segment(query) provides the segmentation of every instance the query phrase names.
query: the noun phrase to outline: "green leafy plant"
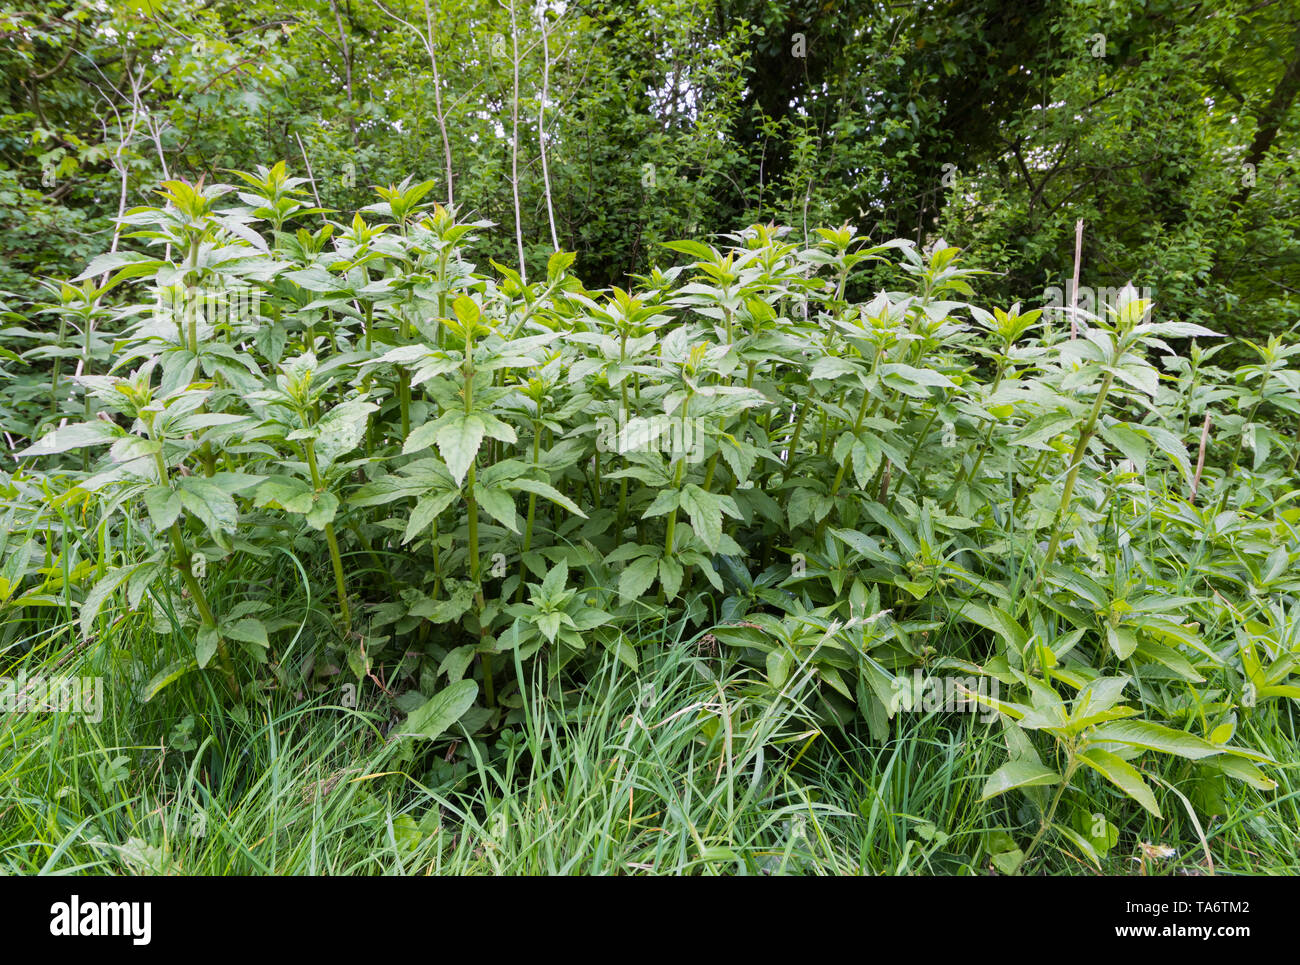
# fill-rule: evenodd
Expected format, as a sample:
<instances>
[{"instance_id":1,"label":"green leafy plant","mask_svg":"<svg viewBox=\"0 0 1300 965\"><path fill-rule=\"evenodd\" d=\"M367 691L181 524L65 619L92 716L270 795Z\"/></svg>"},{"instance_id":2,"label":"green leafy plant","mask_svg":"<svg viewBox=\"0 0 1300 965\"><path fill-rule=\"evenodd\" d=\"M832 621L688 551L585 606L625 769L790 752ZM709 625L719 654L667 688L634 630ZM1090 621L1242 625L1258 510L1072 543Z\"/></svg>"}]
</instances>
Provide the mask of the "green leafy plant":
<instances>
[{"instance_id":1,"label":"green leafy plant","mask_svg":"<svg viewBox=\"0 0 1300 965\"><path fill-rule=\"evenodd\" d=\"M1297 446L1287 433L1244 429L1289 414L1290 348L1277 341L1235 374L1209 366L1211 329L1148 317L1152 307L1128 288L1106 319L1081 312L1078 339L1057 332L1037 310L980 308L956 247L863 243L851 228L821 229L800 244L771 224L664 249L686 263L653 269L630 290L588 291L572 273L573 254L554 253L542 278L471 262L481 222L463 223L409 178L343 221L304 200L302 182L280 165L242 176L244 189L165 182L161 206L132 209L123 219L146 252L114 251L60 290L60 311L75 320L81 371L66 378L49 355L51 392L14 398L17 468L0 476L7 554L0 585L6 641L40 635L52 608L75 616L86 638L113 619L176 635L186 657L147 663L146 700L193 672L219 668L234 709L270 689L324 693L345 664L368 699L409 715L403 733L428 746L457 725L486 736L519 724L530 666L543 660L549 687L581 680L606 652L635 670L640 627L682 621L702 643L755 670L748 696L769 701L811 682L806 714L815 733L864 727L878 741L921 707L915 681L961 675L1006 689L983 704L1002 719L1010 761L988 780L987 799L1015 791L1040 807L1028 844L1015 845L1024 823L1009 812L996 866L1021 868L1052 834L1096 859L1110 832L1082 835L1070 796L1103 782L1152 815L1161 807L1135 762L1146 751L1187 759L1193 781L1229 778L1266 790L1265 756L1228 742L1221 729L1268 701L1295 700L1297 511L1286 504ZM1243 423L1210 444L1193 418L1225 403L1236 385L1252 386ZM899 285L858 304L847 296L859 272L884 270L897 259ZM268 583L234 577L241 559L284 570ZM302 618L286 619L270 603L302 588Z\"/></svg>"}]
</instances>

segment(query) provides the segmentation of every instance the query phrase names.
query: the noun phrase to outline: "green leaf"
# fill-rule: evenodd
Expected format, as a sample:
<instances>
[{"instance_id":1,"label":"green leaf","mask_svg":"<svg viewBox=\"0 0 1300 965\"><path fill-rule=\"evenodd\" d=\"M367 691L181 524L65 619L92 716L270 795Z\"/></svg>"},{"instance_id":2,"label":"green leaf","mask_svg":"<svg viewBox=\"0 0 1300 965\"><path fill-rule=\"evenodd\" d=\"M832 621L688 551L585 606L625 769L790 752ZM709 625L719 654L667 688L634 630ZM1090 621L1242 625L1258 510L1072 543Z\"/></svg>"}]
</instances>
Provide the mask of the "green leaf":
<instances>
[{"instance_id":1,"label":"green leaf","mask_svg":"<svg viewBox=\"0 0 1300 965\"><path fill-rule=\"evenodd\" d=\"M477 682L471 679L461 679L443 689L422 706L411 713L394 736L418 738L429 740L436 739L461 718L472 705L477 697L479 690Z\"/></svg>"},{"instance_id":2,"label":"green leaf","mask_svg":"<svg viewBox=\"0 0 1300 965\"><path fill-rule=\"evenodd\" d=\"M269 642L267 628L261 620L254 618L243 618L222 625L221 630L222 635L230 639L252 644L265 648L269 647Z\"/></svg>"},{"instance_id":3,"label":"green leaf","mask_svg":"<svg viewBox=\"0 0 1300 965\"><path fill-rule=\"evenodd\" d=\"M623 634L620 633L616 636L602 636L601 640L607 651L611 653L632 671L636 672L639 666L636 652Z\"/></svg>"},{"instance_id":4,"label":"green leaf","mask_svg":"<svg viewBox=\"0 0 1300 965\"><path fill-rule=\"evenodd\" d=\"M1190 733L1142 720L1127 720L1107 723L1098 727L1089 734L1090 742L1113 742L1176 755L1195 760L1214 755L1224 753L1268 763L1274 763L1267 756L1245 748L1214 744Z\"/></svg>"},{"instance_id":5,"label":"green leaf","mask_svg":"<svg viewBox=\"0 0 1300 965\"><path fill-rule=\"evenodd\" d=\"M297 477L280 475L268 478L260 484L254 494L254 504L258 507L279 507L289 512L300 513L310 512L313 504L313 491L309 483Z\"/></svg>"},{"instance_id":6,"label":"green leaf","mask_svg":"<svg viewBox=\"0 0 1300 965\"><path fill-rule=\"evenodd\" d=\"M234 500L225 490L203 477L191 476L180 478L178 482L179 495L184 509L201 521L214 536L232 532L237 528L238 510Z\"/></svg>"},{"instance_id":7,"label":"green leaf","mask_svg":"<svg viewBox=\"0 0 1300 965\"><path fill-rule=\"evenodd\" d=\"M665 557L659 561L658 574L667 599L671 600L676 598L684 578L683 568L674 559Z\"/></svg>"},{"instance_id":8,"label":"green leaf","mask_svg":"<svg viewBox=\"0 0 1300 965\"><path fill-rule=\"evenodd\" d=\"M620 599L625 602L637 599L642 596L654 581L659 569L658 565L659 561L652 556L641 556L627 566L620 575L619 584Z\"/></svg>"},{"instance_id":9,"label":"green leaf","mask_svg":"<svg viewBox=\"0 0 1300 965\"><path fill-rule=\"evenodd\" d=\"M94 421L85 423L75 424L56 429L48 433L37 442L17 454L18 458L55 454L75 449L112 442L121 435L120 429L112 423L101 421Z\"/></svg>"},{"instance_id":10,"label":"green leaf","mask_svg":"<svg viewBox=\"0 0 1300 965\"><path fill-rule=\"evenodd\" d=\"M440 420L435 420L418 426L411 430L403 445L403 454L410 454L424 450L435 443L437 434L440 429L445 423Z\"/></svg>"},{"instance_id":11,"label":"green leaf","mask_svg":"<svg viewBox=\"0 0 1300 965\"><path fill-rule=\"evenodd\" d=\"M409 515L402 543L408 542L420 533L429 528L432 523L458 495L455 490L431 493L421 497Z\"/></svg>"},{"instance_id":12,"label":"green leaf","mask_svg":"<svg viewBox=\"0 0 1300 965\"><path fill-rule=\"evenodd\" d=\"M468 326L478 322L481 316L481 310L471 297L462 294L453 301L453 310L458 320L464 325Z\"/></svg>"},{"instance_id":13,"label":"green leaf","mask_svg":"<svg viewBox=\"0 0 1300 965\"><path fill-rule=\"evenodd\" d=\"M587 515L577 504L549 484L524 477L520 477L509 482L508 487L537 494L555 503L573 514L585 519Z\"/></svg>"},{"instance_id":14,"label":"green leaf","mask_svg":"<svg viewBox=\"0 0 1300 965\"><path fill-rule=\"evenodd\" d=\"M131 572L131 567L122 567L111 571L98 581L87 594L80 608L80 628L83 636L88 636L92 630L95 617L106 601L123 581L127 579Z\"/></svg>"},{"instance_id":15,"label":"green leaf","mask_svg":"<svg viewBox=\"0 0 1300 965\"><path fill-rule=\"evenodd\" d=\"M199 669L206 668L218 649L219 637L217 629L210 625L204 624L198 631L196 638L195 660Z\"/></svg>"},{"instance_id":16,"label":"green leaf","mask_svg":"<svg viewBox=\"0 0 1300 965\"><path fill-rule=\"evenodd\" d=\"M1005 875L1014 875L1024 861L1024 853L1019 849L1014 849L1010 851L996 853L991 855L991 861L997 869Z\"/></svg>"},{"instance_id":17,"label":"green leaf","mask_svg":"<svg viewBox=\"0 0 1300 965\"><path fill-rule=\"evenodd\" d=\"M1132 628L1124 626L1115 627L1107 624L1105 630L1109 646L1119 659L1124 660L1128 659L1137 647L1139 641L1136 633Z\"/></svg>"},{"instance_id":18,"label":"green leaf","mask_svg":"<svg viewBox=\"0 0 1300 965\"><path fill-rule=\"evenodd\" d=\"M480 447L485 431L484 421L475 414L458 416L442 424L436 434L436 441L439 451L457 486L461 485Z\"/></svg>"},{"instance_id":19,"label":"green leaf","mask_svg":"<svg viewBox=\"0 0 1300 965\"><path fill-rule=\"evenodd\" d=\"M779 689L783 687L789 675L793 659L791 652L783 646L769 652L766 657L766 674L769 684L774 688Z\"/></svg>"},{"instance_id":20,"label":"green leaf","mask_svg":"<svg viewBox=\"0 0 1300 965\"><path fill-rule=\"evenodd\" d=\"M476 652L476 646L472 644L466 644L451 650L443 659L436 670L438 674L446 673L450 683L455 683L461 680Z\"/></svg>"},{"instance_id":21,"label":"green leaf","mask_svg":"<svg viewBox=\"0 0 1300 965\"><path fill-rule=\"evenodd\" d=\"M1201 766L1212 768L1221 772L1234 779L1243 781L1260 790L1269 791L1277 790L1277 781L1267 777L1253 764L1238 757L1223 755L1203 762Z\"/></svg>"},{"instance_id":22,"label":"green leaf","mask_svg":"<svg viewBox=\"0 0 1300 965\"><path fill-rule=\"evenodd\" d=\"M162 485L156 485L147 490L144 495L144 500L156 532L161 532L168 529L181 513L182 505L180 495L168 486Z\"/></svg>"},{"instance_id":23,"label":"green leaf","mask_svg":"<svg viewBox=\"0 0 1300 965\"><path fill-rule=\"evenodd\" d=\"M1021 759L1010 761L997 770L987 779L980 800L986 800L1017 788L1059 784L1062 778L1056 771L1033 761Z\"/></svg>"},{"instance_id":24,"label":"green leaf","mask_svg":"<svg viewBox=\"0 0 1300 965\"><path fill-rule=\"evenodd\" d=\"M1099 429L1104 438L1122 452L1128 459L1132 460L1138 473L1145 473L1150 449L1148 442L1141 433L1126 423L1117 422L1109 426L1103 425Z\"/></svg>"},{"instance_id":25,"label":"green leaf","mask_svg":"<svg viewBox=\"0 0 1300 965\"><path fill-rule=\"evenodd\" d=\"M557 251L550 256L547 263L547 271L548 281L554 281L573 264L576 258L576 252L567 252Z\"/></svg>"},{"instance_id":26,"label":"green leaf","mask_svg":"<svg viewBox=\"0 0 1300 965\"><path fill-rule=\"evenodd\" d=\"M323 466L332 465L336 458L355 449L364 436L369 415L379 407L374 403L360 398L354 398L340 404L328 411L314 427L317 432L316 453Z\"/></svg>"},{"instance_id":27,"label":"green leaf","mask_svg":"<svg viewBox=\"0 0 1300 965\"><path fill-rule=\"evenodd\" d=\"M662 246L674 251L685 254L700 261L711 262L716 260L713 251L707 246L699 242L687 240L677 240L666 242L661 242Z\"/></svg>"},{"instance_id":28,"label":"green leaf","mask_svg":"<svg viewBox=\"0 0 1300 965\"><path fill-rule=\"evenodd\" d=\"M1162 815L1152 792L1139 773L1131 764L1114 754L1098 747L1089 747L1080 753L1080 759L1117 786L1127 795L1159 819Z\"/></svg>"},{"instance_id":29,"label":"green leaf","mask_svg":"<svg viewBox=\"0 0 1300 965\"><path fill-rule=\"evenodd\" d=\"M311 508L306 514L305 518L307 523L316 530L324 530L326 526L334 520L339 504L339 499L332 493L327 491L317 494Z\"/></svg>"},{"instance_id":30,"label":"green leaf","mask_svg":"<svg viewBox=\"0 0 1300 965\"><path fill-rule=\"evenodd\" d=\"M722 513L718 497L693 484L689 484L681 491L680 500L682 509L689 515L692 527L711 552L716 553L722 533Z\"/></svg>"},{"instance_id":31,"label":"green leaf","mask_svg":"<svg viewBox=\"0 0 1300 965\"><path fill-rule=\"evenodd\" d=\"M514 501L509 492L501 489L489 489L476 482L473 489L476 502L491 516L514 533L520 533Z\"/></svg>"},{"instance_id":32,"label":"green leaf","mask_svg":"<svg viewBox=\"0 0 1300 965\"><path fill-rule=\"evenodd\" d=\"M1009 613L993 604L985 604L974 601L967 601L958 608L957 612L970 621L992 631L1001 637L1016 652L1022 652L1028 640L1028 634Z\"/></svg>"},{"instance_id":33,"label":"green leaf","mask_svg":"<svg viewBox=\"0 0 1300 965\"><path fill-rule=\"evenodd\" d=\"M185 674L197 667L196 661L192 658L181 658L166 665L160 670L144 685L141 699L141 703L147 703Z\"/></svg>"},{"instance_id":34,"label":"green leaf","mask_svg":"<svg viewBox=\"0 0 1300 965\"><path fill-rule=\"evenodd\" d=\"M568 582L569 570L567 562L561 559L549 570L544 578L540 588L542 594L545 598L554 599L564 590Z\"/></svg>"},{"instance_id":35,"label":"green leaf","mask_svg":"<svg viewBox=\"0 0 1300 965\"><path fill-rule=\"evenodd\" d=\"M662 489L657 492L651 504L645 511L642 518L649 518L667 514L680 505L682 495L675 489Z\"/></svg>"},{"instance_id":36,"label":"green leaf","mask_svg":"<svg viewBox=\"0 0 1300 965\"><path fill-rule=\"evenodd\" d=\"M1207 328L1193 323L1181 322L1161 322L1137 326L1134 334L1153 335L1162 337L1183 338L1208 337L1223 337L1221 333L1217 333Z\"/></svg>"},{"instance_id":37,"label":"green leaf","mask_svg":"<svg viewBox=\"0 0 1300 965\"><path fill-rule=\"evenodd\" d=\"M549 643L554 643L555 637L560 627L561 619L561 614L557 612L545 612L535 616L534 621L537 627Z\"/></svg>"}]
</instances>

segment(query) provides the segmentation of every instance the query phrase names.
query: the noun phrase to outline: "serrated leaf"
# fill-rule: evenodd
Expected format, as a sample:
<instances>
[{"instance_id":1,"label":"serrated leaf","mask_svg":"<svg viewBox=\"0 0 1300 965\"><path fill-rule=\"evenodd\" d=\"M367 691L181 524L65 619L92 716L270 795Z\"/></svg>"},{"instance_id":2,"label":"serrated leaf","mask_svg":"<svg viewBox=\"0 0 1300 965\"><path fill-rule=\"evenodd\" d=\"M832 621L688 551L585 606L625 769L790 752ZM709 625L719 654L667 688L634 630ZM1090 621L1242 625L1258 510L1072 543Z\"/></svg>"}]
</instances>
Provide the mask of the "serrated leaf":
<instances>
[{"instance_id":1,"label":"serrated leaf","mask_svg":"<svg viewBox=\"0 0 1300 965\"><path fill-rule=\"evenodd\" d=\"M681 491L680 498L681 507L690 517L692 528L713 554L717 552L722 533L722 513L718 497L693 484L689 484Z\"/></svg>"},{"instance_id":2,"label":"serrated leaf","mask_svg":"<svg viewBox=\"0 0 1300 965\"><path fill-rule=\"evenodd\" d=\"M659 561L652 557L643 556L638 558L626 566L620 575L619 584L620 599L625 602L637 599L642 596L654 581L659 569L658 565Z\"/></svg>"},{"instance_id":3,"label":"serrated leaf","mask_svg":"<svg viewBox=\"0 0 1300 965\"><path fill-rule=\"evenodd\" d=\"M493 518L516 534L520 533L514 501L512 497L508 492L501 489L489 489L476 481L473 490L476 502L481 507Z\"/></svg>"},{"instance_id":4,"label":"serrated leaf","mask_svg":"<svg viewBox=\"0 0 1300 965\"><path fill-rule=\"evenodd\" d=\"M222 488L203 477L190 476L181 478L178 482L178 491L184 509L197 518L215 535L232 532L238 527L238 510L232 497Z\"/></svg>"},{"instance_id":5,"label":"serrated leaf","mask_svg":"<svg viewBox=\"0 0 1300 965\"><path fill-rule=\"evenodd\" d=\"M461 485L481 445L485 432L485 426L482 419L472 414L457 417L441 425L436 434L435 440L440 453L457 486Z\"/></svg>"},{"instance_id":6,"label":"serrated leaf","mask_svg":"<svg viewBox=\"0 0 1300 965\"><path fill-rule=\"evenodd\" d=\"M665 557L659 561L658 574L667 599L671 600L676 598L684 577L684 570L675 560Z\"/></svg>"},{"instance_id":7,"label":"serrated leaf","mask_svg":"<svg viewBox=\"0 0 1300 965\"><path fill-rule=\"evenodd\" d=\"M334 520L339 504L339 500L333 493L326 491L317 494L310 509L305 516L306 521L313 529L322 530Z\"/></svg>"},{"instance_id":8,"label":"serrated leaf","mask_svg":"<svg viewBox=\"0 0 1300 965\"><path fill-rule=\"evenodd\" d=\"M131 568L123 567L111 571L98 581L87 594L80 608L79 620L82 635L87 637L90 633L96 616L106 601L124 580L130 576Z\"/></svg>"},{"instance_id":9,"label":"serrated leaf","mask_svg":"<svg viewBox=\"0 0 1300 965\"><path fill-rule=\"evenodd\" d=\"M144 495L145 504L156 532L161 532L168 529L177 519L183 507L179 494L166 485L156 485L147 490Z\"/></svg>"}]
</instances>

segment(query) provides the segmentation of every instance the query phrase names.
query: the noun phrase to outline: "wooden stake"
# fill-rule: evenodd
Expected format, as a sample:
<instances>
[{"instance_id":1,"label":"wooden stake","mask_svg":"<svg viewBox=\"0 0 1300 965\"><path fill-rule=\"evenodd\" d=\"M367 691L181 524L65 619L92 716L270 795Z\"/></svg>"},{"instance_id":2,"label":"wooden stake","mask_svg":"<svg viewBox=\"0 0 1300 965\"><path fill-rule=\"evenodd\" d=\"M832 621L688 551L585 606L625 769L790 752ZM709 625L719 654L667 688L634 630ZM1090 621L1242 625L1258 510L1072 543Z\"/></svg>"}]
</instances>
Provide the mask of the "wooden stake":
<instances>
[{"instance_id":1,"label":"wooden stake","mask_svg":"<svg viewBox=\"0 0 1300 965\"><path fill-rule=\"evenodd\" d=\"M1082 219L1078 219L1076 223L1076 245L1073 270L1073 283L1071 291L1071 340L1077 339L1078 331L1077 306L1082 248L1082 243L1084 223Z\"/></svg>"},{"instance_id":2,"label":"wooden stake","mask_svg":"<svg viewBox=\"0 0 1300 965\"><path fill-rule=\"evenodd\" d=\"M1211 413L1207 410L1203 423L1196 469L1190 490L1189 502L1194 505L1203 469L1211 420Z\"/></svg>"}]
</instances>

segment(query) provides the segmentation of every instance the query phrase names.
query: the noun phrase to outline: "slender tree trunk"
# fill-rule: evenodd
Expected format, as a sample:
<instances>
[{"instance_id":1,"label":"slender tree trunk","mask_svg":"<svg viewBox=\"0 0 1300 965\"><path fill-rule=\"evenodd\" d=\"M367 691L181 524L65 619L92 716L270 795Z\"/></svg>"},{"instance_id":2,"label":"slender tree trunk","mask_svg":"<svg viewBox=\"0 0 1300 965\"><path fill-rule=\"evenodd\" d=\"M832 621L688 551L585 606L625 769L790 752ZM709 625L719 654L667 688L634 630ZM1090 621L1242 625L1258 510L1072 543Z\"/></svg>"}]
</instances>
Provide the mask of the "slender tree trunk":
<instances>
[{"instance_id":1,"label":"slender tree trunk","mask_svg":"<svg viewBox=\"0 0 1300 965\"><path fill-rule=\"evenodd\" d=\"M1071 340L1077 339L1078 323L1077 307L1082 249L1082 244L1084 224L1083 219L1078 219L1076 223L1076 243L1073 270L1073 285L1070 298Z\"/></svg>"},{"instance_id":2,"label":"slender tree trunk","mask_svg":"<svg viewBox=\"0 0 1300 965\"><path fill-rule=\"evenodd\" d=\"M539 126L539 139L544 191L548 219L554 252L560 251L553 207L548 165L544 122L549 80L549 30L546 20L547 12L544 6L540 10L540 14L543 54L542 94L540 99L538 120Z\"/></svg>"},{"instance_id":3,"label":"slender tree trunk","mask_svg":"<svg viewBox=\"0 0 1300 965\"><path fill-rule=\"evenodd\" d=\"M434 27L428 0L424 0L427 33L426 44L433 71L435 107L435 118L438 125L443 146L446 175L446 189L449 208L454 206L454 187L452 153L446 126L446 120L442 105L440 75L436 50Z\"/></svg>"},{"instance_id":4,"label":"slender tree trunk","mask_svg":"<svg viewBox=\"0 0 1300 965\"><path fill-rule=\"evenodd\" d=\"M348 99L348 120L354 151L358 146L357 132L354 113L355 105L352 65L352 52L337 4L337 0L330 0L330 5L335 17L339 36L340 48L343 58Z\"/></svg>"},{"instance_id":5,"label":"slender tree trunk","mask_svg":"<svg viewBox=\"0 0 1300 965\"><path fill-rule=\"evenodd\" d=\"M511 182L514 210L516 239L518 252L520 277L526 283L526 269L522 229L522 215L519 192L518 164L519 146L519 71L520 63L516 9L516 0L510 0L509 7L512 48L512 75L513 81L511 106L512 120L512 138L511 142L512 170Z\"/></svg>"}]
</instances>

